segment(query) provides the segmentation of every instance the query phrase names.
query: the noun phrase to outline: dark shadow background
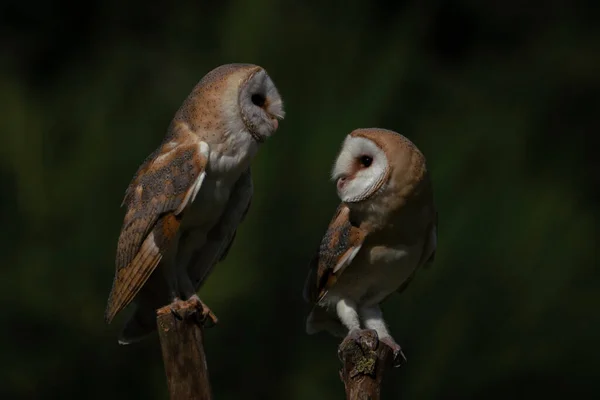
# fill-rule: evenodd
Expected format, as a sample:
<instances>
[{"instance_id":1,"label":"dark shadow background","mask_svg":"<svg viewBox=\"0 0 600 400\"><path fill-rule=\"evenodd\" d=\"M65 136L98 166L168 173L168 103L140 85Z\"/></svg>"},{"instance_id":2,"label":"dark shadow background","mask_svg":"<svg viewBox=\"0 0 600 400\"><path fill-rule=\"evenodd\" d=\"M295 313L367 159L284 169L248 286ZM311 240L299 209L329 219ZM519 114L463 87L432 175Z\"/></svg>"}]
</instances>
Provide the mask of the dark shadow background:
<instances>
[{"instance_id":1,"label":"dark shadow background","mask_svg":"<svg viewBox=\"0 0 600 400\"><path fill-rule=\"evenodd\" d=\"M103 322L104 305L112 282L116 243L124 213L119 207L126 186L139 164L160 143L171 117L197 81L212 68L229 62L249 62L265 66L284 98L287 114L277 135L264 145L253 165L256 194L248 216L229 255L199 293L220 318L220 325L206 332L206 346L215 399L343 399L343 387L338 377L337 341L325 335L307 336L304 332L305 307L300 296L307 267L338 201L328 174L343 137L357 127L386 127L405 134L423 150L432 169L440 218L439 244L435 267L420 272L407 291L383 305L392 332L405 349L409 364L387 376L387 399L421 399L590 398L599 388L600 284L597 271L597 236L600 166L597 152L600 70L598 2L433 0L413 2L239 1L118 2L6 1L0 6L0 217L1 399L166 399L166 384L156 336L136 346L118 347L116 337L122 317L108 327Z\"/></svg>"}]
</instances>

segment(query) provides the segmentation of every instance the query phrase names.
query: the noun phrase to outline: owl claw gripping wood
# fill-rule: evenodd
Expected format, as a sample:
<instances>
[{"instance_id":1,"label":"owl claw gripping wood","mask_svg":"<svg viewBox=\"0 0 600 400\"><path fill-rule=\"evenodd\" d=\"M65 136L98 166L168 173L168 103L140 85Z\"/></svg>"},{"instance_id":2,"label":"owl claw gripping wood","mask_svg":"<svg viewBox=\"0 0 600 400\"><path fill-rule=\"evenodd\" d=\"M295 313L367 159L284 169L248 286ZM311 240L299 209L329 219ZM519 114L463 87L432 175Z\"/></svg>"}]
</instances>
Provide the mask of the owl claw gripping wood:
<instances>
[{"instance_id":1,"label":"owl claw gripping wood","mask_svg":"<svg viewBox=\"0 0 600 400\"><path fill-rule=\"evenodd\" d=\"M185 309L186 310L192 309L193 310L198 310L200 314L199 322L203 324L206 327L211 327L217 324L218 320L216 316L205 303L202 302L198 296L195 294L185 301L176 299L170 304L169 310L174 317L181 321L181 320L185 319L185 315L181 315L181 310ZM209 325L206 323L210 321Z\"/></svg>"},{"instance_id":2,"label":"owl claw gripping wood","mask_svg":"<svg viewBox=\"0 0 600 400\"><path fill-rule=\"evenodd\" d=\"M263 68L248 64L230 64L221 66L208 73L195 87L177 112L162 143L142 164L126 191L123 203L126 213L117 249L115 278L106 309L105 318L108 323L133 300L135 307L119 338L120 344L128 344L142 338L156 329L156 310L170 304L170 312L177 314L182 307L192 306L200 311L203 319L216 323L218 319L196 294L214 265L225 258L234 239L238 225L242 222L248 210L253 192L250 164L262 143L275 133L284 114L282 100L272 80Z\"/></svg>"},{"instance_id":3,"label":"owl claw gripping wood","mask_svg":"<svg viewBox=\"0 0 600 400\"><path fill-rule=\"evenodd\" d=\"M307 319L306 329L309 334L324 330L341 337L346 336L343 346L351 342L359 343L366 330L375 330L380 342L391 348L396 366L400 365L405 359L400 347L391 337L379 306L391 293L403 291L418 268L433 261L437 244L437 213L434 205L432 187L424 156L413 143L398 133L381 129L358 129L348 135L336 160L332 173L341 202L322 240L319 250L311 262L303 296L313 307Z\"/></svg>"}]
</instances>

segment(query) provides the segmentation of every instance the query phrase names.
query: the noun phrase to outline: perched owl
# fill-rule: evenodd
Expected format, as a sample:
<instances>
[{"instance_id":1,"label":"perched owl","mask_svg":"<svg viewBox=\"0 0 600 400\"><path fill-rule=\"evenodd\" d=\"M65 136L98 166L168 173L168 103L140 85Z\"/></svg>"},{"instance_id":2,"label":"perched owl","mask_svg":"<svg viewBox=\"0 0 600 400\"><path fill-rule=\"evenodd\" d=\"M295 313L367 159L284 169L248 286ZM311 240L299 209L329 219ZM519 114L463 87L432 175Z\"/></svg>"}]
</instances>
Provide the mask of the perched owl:
<instances>
[{"instance_id":1,"label":"perched owl","mask_svg":"<svg viewBox=\"0 0 600 400\"><path fill-rule=\"evenodd\" d=\"M204 314L215 320L214 314L201 302L196 293L215 264L225 258L236 234L236 230L248 211L253 193L250 164L260 145L278 129L278 120L284 117L282 100L272 80L262 67L246 64L232 64L221 66L208 73L195 87L175 115L161 145L141 165L126 191L123 203L127 209L117 247L116 272L105 314L107 324L134 299L135 307L119 338L120 344L128 344L142 338L156 329L156 310L171 303L174 313L185 301L202 308Z\"/></svg>"},{"instance_id":2,"label":"perched owl","mask_svg":"<svg viewBox=\"0 0 600 400\"><path fill-rule=\"evenodd\" d=\"M341 337L347 334L349 339L356 339L361 327L375 330L381 341L392 348L397 366L404 359L400 347L391 336L383 319L380 305L391 293L403 291L419 267L433 261L437 242L437 214L433 200L432 186L423 155L412 142L396 132L380 129L357 129L347 136L333 168L332 179L336 181L338 194L342 202L339 206L322 240L319 250L311 262L304 290L305 300L314 305L307 319L306 329L309 334L324 330Z\"/></svg>"}]
</instances>

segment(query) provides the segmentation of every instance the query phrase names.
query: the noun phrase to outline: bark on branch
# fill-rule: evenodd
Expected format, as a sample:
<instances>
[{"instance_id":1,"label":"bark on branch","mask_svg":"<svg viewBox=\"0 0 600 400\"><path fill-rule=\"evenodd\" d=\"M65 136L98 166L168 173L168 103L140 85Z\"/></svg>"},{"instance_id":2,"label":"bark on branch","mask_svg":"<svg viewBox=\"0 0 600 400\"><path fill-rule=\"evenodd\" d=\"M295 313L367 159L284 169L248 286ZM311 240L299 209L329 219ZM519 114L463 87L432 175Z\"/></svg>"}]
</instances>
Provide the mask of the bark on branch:
<instances>
[{"instance_id":1,"label":"bark on branch","mask_svg":"<svg viewBox=\"0 0 600 400\"><path fill-rule=\"evenodd\" d=\"M346 396L346 400L379 400L380 396L382 383L386 370L392 366L393 358L393 353L390 347L380 342L376 333L374 330L363 330L356 339L352 338L348 338L343 341L339 347L338 354L343 364L342 370L340 372L340 377L345 386Z\"/></svg>"},{"instance_id":2,"label":"bark on branch","mask_svg":"<svg viewBox=\"0 0 600 400\"><path fill-rule=\"evenodd\" d=\"M165 369L171 400L212 400L205 353L203 345L203 328L201 322L201 313L198 308L191 305L186 305L177 310L177 316L171 312L170 305L157 310L157 324Z\"/></svg>"}]
</instances>

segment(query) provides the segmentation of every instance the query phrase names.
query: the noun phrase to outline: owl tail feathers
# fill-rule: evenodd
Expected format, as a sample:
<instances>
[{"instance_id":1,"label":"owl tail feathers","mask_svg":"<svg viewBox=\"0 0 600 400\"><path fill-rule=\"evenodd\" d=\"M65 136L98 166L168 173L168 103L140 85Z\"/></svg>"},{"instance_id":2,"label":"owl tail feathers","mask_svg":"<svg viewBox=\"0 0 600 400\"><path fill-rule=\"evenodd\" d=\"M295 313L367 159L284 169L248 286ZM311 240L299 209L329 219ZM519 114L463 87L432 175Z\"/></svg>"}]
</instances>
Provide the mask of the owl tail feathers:
<instances>
[{"instance_id":1,"label":"owl tail feathers","mask_svg":"<svg viewBox=\"0 0 600 400\"><path fill-rule=\"evenodd\" d=\"M150 307L140 307L138 306L125 324L123 329L118 339L119 344L126 345L140 341L152 333L156 330L156 311Z\"/></svg>"},{"instance_id":2,"label":"owl tail feathers","mask_svg":"<svg viewBox=\"0 0 600 400\"><path fill-rule=\"evenodd\" d=\"M306 332L310 335L318 333L323 330L327 331L334 336L343 338L347 335L348 331L340 322L335 315L323 308L315 305L307 317L306 326Z\"/></svg>"}]
</instances>

